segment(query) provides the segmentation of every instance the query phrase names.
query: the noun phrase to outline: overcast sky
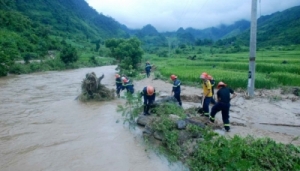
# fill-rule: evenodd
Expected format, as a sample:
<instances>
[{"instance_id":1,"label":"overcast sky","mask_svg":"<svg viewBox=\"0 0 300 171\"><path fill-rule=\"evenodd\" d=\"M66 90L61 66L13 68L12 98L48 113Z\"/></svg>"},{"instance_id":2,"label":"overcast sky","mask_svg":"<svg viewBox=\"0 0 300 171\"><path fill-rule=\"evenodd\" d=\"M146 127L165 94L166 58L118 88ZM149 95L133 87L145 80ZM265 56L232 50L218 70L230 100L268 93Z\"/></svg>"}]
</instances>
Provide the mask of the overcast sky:
<instances>
[{"instance_id":1,"label":"overcast sky","mask_svg":"<svg viewBox=\"0 0 300 171\"><path fill-rule=\"evenodd\" d=\"M86 0L89 4L100 13L113 18L122 24L124 24L129 28L134 29L138 28L139 29L148 24L153 25L159 32L168 31L175 31L180 27L186 28L191 27L199 29L203 29L221 24L231 24L242 19L250 20L251 8L251 0L103 0ZM261 15L268 15L277 11L281 11L291 7L300 5L300 0L258 0L258 17Z\"/></svg>"}]
</instances>

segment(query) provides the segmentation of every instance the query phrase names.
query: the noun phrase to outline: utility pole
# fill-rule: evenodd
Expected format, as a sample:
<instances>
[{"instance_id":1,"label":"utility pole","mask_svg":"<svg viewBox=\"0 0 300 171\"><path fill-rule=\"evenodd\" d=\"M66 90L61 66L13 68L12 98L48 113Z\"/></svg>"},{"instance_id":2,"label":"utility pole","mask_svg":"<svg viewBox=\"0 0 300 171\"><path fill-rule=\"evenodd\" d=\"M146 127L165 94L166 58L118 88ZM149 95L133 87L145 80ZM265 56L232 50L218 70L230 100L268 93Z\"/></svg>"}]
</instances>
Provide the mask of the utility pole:
<instances>
[{"instance_id":1,"label":"utility pole","mask_svg":"<svg viewBox=\"0 0 300 171\"><path fill-rule=\"evenodd\" d=\"M257 26L257 0L252 0L251 15L251 21L250 40L250 46L249 63L248 82L248 94L251 98L252 97L254 96L255 80L255 66L256 48L256 44Z\"/></svg>"}]
</instances>

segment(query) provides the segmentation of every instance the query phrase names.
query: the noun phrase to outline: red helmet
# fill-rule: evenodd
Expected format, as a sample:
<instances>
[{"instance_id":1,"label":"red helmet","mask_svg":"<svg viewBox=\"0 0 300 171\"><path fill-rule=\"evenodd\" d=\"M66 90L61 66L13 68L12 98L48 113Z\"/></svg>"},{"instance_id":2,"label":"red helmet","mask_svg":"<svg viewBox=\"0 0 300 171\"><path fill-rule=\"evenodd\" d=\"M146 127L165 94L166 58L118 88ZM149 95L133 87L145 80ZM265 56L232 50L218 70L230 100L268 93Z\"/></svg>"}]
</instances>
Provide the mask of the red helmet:
<instances>
[{"instance_id":1,"label":"red helmet","mask_svg":"<svg viewBox=\"0 0 300 171\"><path fill-rule=\"evenodd\" d=\"M154 87L150 86L147 86L147 94L149 95L153 95L154 93Z\"/></svg>"},{"instance_id":2,"label":"red helmet","mask_svg":"<svg viewBox=\"0 0 300 171\"><path fill-rule=\"evenodd\" d=\"M221 86L227 86L225 83L221 81L221 83L220 81L217 86L218 90Z\"/></svg>"},{"instance_id":3,"label":"red helmet","mask_svg":"<svg viewBox=\"0 0 300 171\"><path fill-rule=\"evenodd\" d=\"M178 77L176 75L172 75L170 76L171 80L174 80Z\"/></svg>"},{"instance_id":4,"label":"red helmet","mask_svg":"<svg viewBox=\"0 0 300 171\"><path fill-rule=\"evenodd\" d=\"M213 80L213 77L210 75L207 76L208 80Z\"/></svg>"}]
</instances>

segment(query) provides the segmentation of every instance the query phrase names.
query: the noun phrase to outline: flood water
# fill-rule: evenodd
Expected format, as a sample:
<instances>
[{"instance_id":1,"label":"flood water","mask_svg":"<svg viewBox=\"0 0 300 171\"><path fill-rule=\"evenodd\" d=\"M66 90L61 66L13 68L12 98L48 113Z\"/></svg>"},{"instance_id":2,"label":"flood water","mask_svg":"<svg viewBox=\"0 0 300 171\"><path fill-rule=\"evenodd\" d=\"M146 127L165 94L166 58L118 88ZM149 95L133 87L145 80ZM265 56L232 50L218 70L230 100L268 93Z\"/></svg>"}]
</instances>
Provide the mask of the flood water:
<instances>
[{"instance_id":1,"label":"flood water","mask_svg":"<svg viewBox=\"0 0 300 171\"><path fill-rule=\"evenodd\" d=\"M127 127L122 124L121 114L116 112L116 105L123 103L121 99L115 100L111 102L94 102L84 103L74 100L80 93L81 82L87 72L95 72L99 77L103 72L105 76L101 83L112 89L114 82L115 66L107 66L103 67L54 72L37 73L28 75L10 76L0 79L0 171L28 171L52 170L93 171L106 170L117 171L152 171L183 170L182 166L178 164L174 164L170 166L164 157L160 157L151 152L145 152L145 148L139 134L130 132Z\"/></svg>"}]
</instances>

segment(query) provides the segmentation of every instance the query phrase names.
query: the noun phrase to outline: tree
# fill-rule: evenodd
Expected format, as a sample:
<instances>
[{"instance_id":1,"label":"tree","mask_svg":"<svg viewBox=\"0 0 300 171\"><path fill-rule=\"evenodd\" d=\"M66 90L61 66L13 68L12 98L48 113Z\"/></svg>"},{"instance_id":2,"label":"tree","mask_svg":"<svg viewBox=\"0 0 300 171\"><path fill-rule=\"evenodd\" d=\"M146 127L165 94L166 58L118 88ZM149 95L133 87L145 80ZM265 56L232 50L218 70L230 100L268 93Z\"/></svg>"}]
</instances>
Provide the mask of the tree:
<instances>
[{"instance_id":1,"label":"tree","mask_svg":"<svg viewBox=\"0 0 300 171\"><path fill-rule=\"evenodd\" d=\"M60 55L60 59L66 64L72 63L77 61L79 57L78 58L78 54L75 48L74 48L70 45L66 45L68 46L64 46L62 50Z\"/></svg>"},{"instance_id":2,"label":"tree","mask_svg":"<svg viewBox=\"0 0 300 171\"><path fill-rule=\"evenodd\" d=\"M131 65L133 69L137 69L137 64L141 62L143 51L140 46L141 46L141 42L136 38L132 38L128 39L110 39L105 42L106 47L110 49L111 51L111 55L120 62L121 69L129 70Z\"/></svg>"}]
</instances>

